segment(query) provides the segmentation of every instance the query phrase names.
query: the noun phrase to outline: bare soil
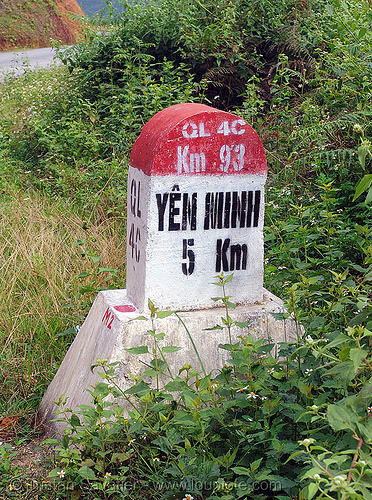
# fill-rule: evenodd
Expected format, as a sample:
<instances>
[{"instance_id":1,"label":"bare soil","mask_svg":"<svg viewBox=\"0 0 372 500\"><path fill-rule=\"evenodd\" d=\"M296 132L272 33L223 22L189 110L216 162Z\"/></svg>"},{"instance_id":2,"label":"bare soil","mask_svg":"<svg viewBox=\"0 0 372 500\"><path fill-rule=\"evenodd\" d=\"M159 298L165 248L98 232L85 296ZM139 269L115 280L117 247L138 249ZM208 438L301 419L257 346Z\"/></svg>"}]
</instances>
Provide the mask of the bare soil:
<instances>
[{"instance_id":1,"label":"bare soil","mask_svg":"<svg viewBox=\"0 0 372 500\"><path fill-rule=\"evenodd\" d=\"M16 48L32 48L47 47L51 45L51 39L63 44L74 44L83 31L81 19L85 15L76 0L1 0L0 5L0 51L4 51Z\"/></svg>"}]
</instances>

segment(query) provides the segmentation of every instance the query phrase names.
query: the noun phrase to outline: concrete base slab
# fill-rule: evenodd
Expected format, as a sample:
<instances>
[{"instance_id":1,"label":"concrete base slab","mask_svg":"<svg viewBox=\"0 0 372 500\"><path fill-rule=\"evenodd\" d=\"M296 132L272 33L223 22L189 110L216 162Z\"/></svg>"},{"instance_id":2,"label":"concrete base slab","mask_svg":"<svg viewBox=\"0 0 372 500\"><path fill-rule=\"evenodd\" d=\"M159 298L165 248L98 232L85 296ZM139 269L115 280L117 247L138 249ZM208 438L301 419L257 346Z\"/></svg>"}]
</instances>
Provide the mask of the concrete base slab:
<instances>
[{"instance_id":1,"label":"concrete base slab","mask_svg":"<svg viewBox=\"0 0 372 500\"><path fill-rule=\"evenodd\" d=\"M63 433L64 423L49 421L55 417L56 403L62 394L67 399L68 407L74 411L82 404L91 404L92 397L86 390L103 379L89 369L98 359L107 359L109 363L119 361L116 372L118 385L124 390L133 384L133 376L141 376L154 355L150 354L135 355L127 352L126 349L143 345L148 345L151 352L153 338L145 332L152 328L149 320L136 320L140 313L129 301L125 290L109 290L99 292L86 319L69 349L58 371L43 397L39 412L39 418L45 427L46 433L50 435ZM270 344L290 341L296 339L296 326L292 320L275 320L271 313L285 312L282 300L264 289L263 301L249 306L239 306L229 312L233 320L240 322L250 322L250 327L243 329L233 326L232 331L232 341L239 342L238 336L251 334L255 339L267 339ZM229 360L229 352L218 347L219 344L229 344L229 337L227 329L205 330L218 324L222 326L221 317L225 317L225 309L216 307L212 309L189 311L179 313L193 339L206 372L217 375L218 370ZM174 376L186 363L192 365L193 369L201 371L197 356L185 328L175 314L156 321L156 330L165 334L164 339L160 341L160 346L179 346L181 350L165 355L170 369Z\"/></svg>"}]
</instances>

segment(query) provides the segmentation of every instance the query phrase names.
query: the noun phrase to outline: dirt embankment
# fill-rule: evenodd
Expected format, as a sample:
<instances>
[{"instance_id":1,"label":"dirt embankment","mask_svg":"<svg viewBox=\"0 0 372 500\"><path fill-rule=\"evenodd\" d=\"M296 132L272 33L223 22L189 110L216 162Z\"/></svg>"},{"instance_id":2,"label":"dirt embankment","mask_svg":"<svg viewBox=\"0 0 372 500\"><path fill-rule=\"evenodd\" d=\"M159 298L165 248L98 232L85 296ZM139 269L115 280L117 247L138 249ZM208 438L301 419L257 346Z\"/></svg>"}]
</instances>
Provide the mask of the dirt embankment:
<instances>
[{"instance_id":1,"label":"dirt embankment","mask_svg":"<svg viewBox=\"0 0 372 500\"><path fill-rule=\"evenodd\" d=\"M15 48L29 48L46 47L51 45L51 39L63 44L73 44L82 31L82 18L84 14L76 0L0 0L0 51L3 51Z\"/></svg>"}]
</instances>

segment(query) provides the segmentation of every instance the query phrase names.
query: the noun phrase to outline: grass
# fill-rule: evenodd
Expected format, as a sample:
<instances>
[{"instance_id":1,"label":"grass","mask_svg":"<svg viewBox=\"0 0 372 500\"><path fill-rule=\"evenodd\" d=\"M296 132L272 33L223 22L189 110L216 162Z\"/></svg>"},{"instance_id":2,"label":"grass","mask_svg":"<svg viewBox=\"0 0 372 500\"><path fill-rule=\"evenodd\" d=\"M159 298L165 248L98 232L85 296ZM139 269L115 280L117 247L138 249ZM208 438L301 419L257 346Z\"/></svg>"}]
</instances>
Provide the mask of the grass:
<instances>
[{"instance_id":1,"label":"grass","mask_svg":"<svg viewBox=\"0 0 372 500\"><path fill-rule=\"evenodd\" d=\"M104 221L95 225L88 223L63 202L50 200L35 193L14 191L0 206L0 253L1 257L0 322L0 372L1 384L0 417L18 415L20 425L19 432L29 432L38 403L74 336L72 327L81 323L99 287L108 288L112 283L107 281L107 273L99 272L99 268L123 269L123 261L125 241L120 230L121 221L114 219ZM116 282L123 278L121 270L115 278Z\"/></svg>"}]
</instances>

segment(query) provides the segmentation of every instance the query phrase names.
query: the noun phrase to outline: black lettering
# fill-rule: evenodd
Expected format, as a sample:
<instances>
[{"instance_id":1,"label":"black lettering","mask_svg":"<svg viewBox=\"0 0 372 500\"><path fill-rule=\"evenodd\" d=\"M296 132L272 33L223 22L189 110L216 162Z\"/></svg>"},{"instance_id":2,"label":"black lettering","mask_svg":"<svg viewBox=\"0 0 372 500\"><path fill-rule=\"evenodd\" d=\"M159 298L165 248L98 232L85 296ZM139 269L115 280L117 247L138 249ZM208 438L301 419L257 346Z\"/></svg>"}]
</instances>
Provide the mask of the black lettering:
<instances>
[{"instance_id":1,"label":"black lettering","mask_svg":"<svg viewBox=\"0 0 372 500\"><path fill-rule=\"evenodd\" d=\"M182 270L183 274L187 276L192 274L194 272L195 264L195 254L193 250L188 249L188 246L194 246L194 239L183 239L183 259L188 259L189 263L188 267L186 263L182 263Z\"/></svg>"},{"instance_id":2,"label":"black lettering","mask_svg":"<svg viewBox=\"0 0 372 500\"><path fill-rule=\"evenodd\" d=\"M240 227L245 227L246 216L247 204L247 191L243 191L240 198L238 192L233 192L232 202L231 219L231 227L236 229L239 220Z\"/></svg>"},{"instance_id":3,"label":"black lettering","mask_svg":"<svg viewBox=\"0 0 372 500\"><path fill-rule=\"evenodd\" d=\"M139 227L135 228L134 222L133 224L132 222L130 230L128 243L131 248L131 256L133 260L135 258L136 262L139 262L140 258L140 251L138 243L141 239L141 235Z\"/></svg>"},{"instance_id":4,"label":"black lettering","mask_svg":"<svg viewBox=\"0 0 372 500\"><path fill-rule=\"evenodd\" d=\"M130 206L131 212L135 217L136 195L136 183L134 179L133 178L131 182L130 193Z\"/></svg>"},{"instance_id":5,"label":"black lettering","mask_svg":"<svg viewBox=\"0 0 372 500\"><path fill-rule=\"evenodd\" d=\"M158 230L160 231L164 231L164 214L168 199L168 193L163 194L163 200L161 194L156 194L157 203L158 209Z\"/></svg>"},{"instance_id":6,"label":"black lettering","mask_svg":"<svg viewBox=\"0 0 372 500\"><path fill-rule=\"evenodd\" d=\"M227 271L229 270L229 266L227 257L227 253L230 243L230 239L228 238L224 240L223 245L222 243L222 239L218 239L217 241L216 250L216 272Z\"/></svg>"},{"instance_id":7,"label":"black lettering","mask_svg":"<svg viewBox=\"0 0 372 500\"><path fill-rule=\"evenodd\" d=\"M140 230L141 229L137 228L136 233L135 251L136 258L136 262L139 262L140 258L140 252L138 242L141 241L141 235Z\"/></svg>"},{"instance_id":8,"label":"black lettering","mask_svg":"<svg viewBox=\"0 0 372 500\"><path fill-rule=\"evenodd\" d=\"M246 227L251 227L252 218L253 200L253 191L248 191L248 203L247 212Z\"/></svg>"},{"instance_id":9,"label":"black lettering","mask_svg":"<svg viewBox=\"0 0 372 500\"><path fill-rule=\"evenodd\" d=\"M134 257L135 246L134 235L134 224L132 223L129 236L129 245L131 248L131 254L132 260Z\"/></svg>"},{"instance_id":10,"label":"black lettering","mask_svg":"<svg viewBox=\"0 0 372 500\"><path fill-rule=\"evenodd\" d=\"M190 230L196 230L196 222L197 200L197 193L193 193L191 197L191 204L190 202L188 193L183 193L183 197L182 220L182 230L186 230L189 222Z\"/></svg>"},{"instance_id":11,"label":"black lettering","mask_svg":"<svg viewBox=\"0 0 372 500\"><path fill-rule=\"evenodd\" d=\"M223 214L223 210L224 192L218 193L207 193L205 200L205 208L204 229L217 229L215 228L222 229Z\"/></svg>"},{"instance_id":12,"label":"black lettering","mask_svg":"<svg viewBox=\"0 0 372 500\"><path fill-rule=\"evenodd\" d=\"M256 190L255 193L254 213L253 227L257 227L258 225L259 218L260 208L261 190Z\"/></svg>"},{"instance_id":13,"label":"black lettering","mask_svg":"<svg viewBox=\"0 0 372 500\"><path fill-rule=\"evenodd\" d=\"M224 213L224 228L228 228L230 227L230 223L231 203L231 194L232 193L228 192L225 194Z\"/></svg>"},{"instance_id":14,"label":"black lettering","mask_svg":"<svg viewBox=\"0 0 372 500\"><path fill-rule=\"evenodd\" d=\"M137 217L141 218L140 201L141 184L139 180L138 184L137 201Z\"/></svg>"},{"instance_id":15,"label":"black lettering","mask_svg":"<svg viewBox=\"0 0 372 500\"><path fill-rule=\"evenodd\" d=\"M225 193L221 192L219 193L218 194L218 213L217 224L217 228L220 229L222 228L223 214L223 208L224 194Z\"/></svg>"},{"instance_id":16,"label":"black lettering","mask_svg":"<svg viewBox=\"0 0 372 500\"><path fill-rule=\"evenodd\" d=\"M180 214L180 209L174 205L176 202L181 200L181 193L177 192L172 192L170 195L169 217L169 226L168 230L171 231L176 231L180 230L180 223L175 222L174 219L176 216Z\"/></svg>"},{"instance_id":17,"label":"black lettering","mask_svg":"<svg viewBox=\"0 0 372 500\"><path fill-rule=\"evenodd\" d=\"M236 270L240 270L242 267L242 270L246 270L247 266L247 245L245 244L241 245L239 244L235 244L230 246L230 271Z\"/></svg>"}]
</instances>

